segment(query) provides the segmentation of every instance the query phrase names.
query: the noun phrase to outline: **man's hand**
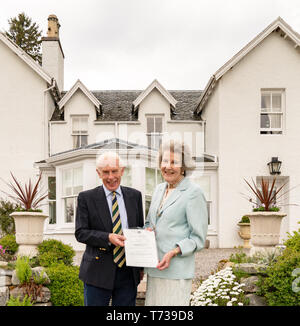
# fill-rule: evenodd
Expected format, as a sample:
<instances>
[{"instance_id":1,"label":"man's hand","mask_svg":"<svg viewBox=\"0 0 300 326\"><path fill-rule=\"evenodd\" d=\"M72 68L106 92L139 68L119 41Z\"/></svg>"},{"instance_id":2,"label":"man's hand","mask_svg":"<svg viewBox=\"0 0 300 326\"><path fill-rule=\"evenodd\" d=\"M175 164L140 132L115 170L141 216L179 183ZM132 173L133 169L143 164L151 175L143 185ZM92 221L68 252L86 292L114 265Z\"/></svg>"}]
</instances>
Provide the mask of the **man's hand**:
<instances>
[{"instance_id":1,"label":"man's hand","mask_svg":"<svg viewBox=\"0 0 300 326\"><path fill-rule=\"evenodd\" d=\"M110 233L108 238L110 243L111 243L116 246L124 247L125 243L123 242L126 240L125 236L116 234L114 233Z\"/></svg>"}]
</instances>

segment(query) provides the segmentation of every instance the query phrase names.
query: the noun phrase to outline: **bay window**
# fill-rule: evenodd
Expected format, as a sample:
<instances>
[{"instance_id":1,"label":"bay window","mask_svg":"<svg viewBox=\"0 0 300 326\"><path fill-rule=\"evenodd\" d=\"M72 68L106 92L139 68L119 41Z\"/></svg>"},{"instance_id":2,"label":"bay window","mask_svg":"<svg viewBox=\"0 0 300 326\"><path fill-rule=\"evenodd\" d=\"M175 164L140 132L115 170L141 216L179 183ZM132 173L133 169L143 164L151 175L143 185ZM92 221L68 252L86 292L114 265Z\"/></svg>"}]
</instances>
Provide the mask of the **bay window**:
<instances>
[{"instance_id":1,"label":"bay window","mask_svg":"<svg viewBox=\"0 0 300 326\"><path fill-rule=\"evenodd\" d=\"M56 224L56 177L48 177L48 195L49 213L49 224Z\"/></svg>"},{"instance_id":2,"label":"bay window","mask_svg":"<svg viewBox=\"0 0 300 326\"><path fill-rule=\"evenodd\" d=\"M62 195L64 211L64 219L65 223L71 223L75 221L75 217L77 204L77 196L83 189L82 167L78 167L74 168L66 169L62 171Z\"/></svg>"}]
</instances>

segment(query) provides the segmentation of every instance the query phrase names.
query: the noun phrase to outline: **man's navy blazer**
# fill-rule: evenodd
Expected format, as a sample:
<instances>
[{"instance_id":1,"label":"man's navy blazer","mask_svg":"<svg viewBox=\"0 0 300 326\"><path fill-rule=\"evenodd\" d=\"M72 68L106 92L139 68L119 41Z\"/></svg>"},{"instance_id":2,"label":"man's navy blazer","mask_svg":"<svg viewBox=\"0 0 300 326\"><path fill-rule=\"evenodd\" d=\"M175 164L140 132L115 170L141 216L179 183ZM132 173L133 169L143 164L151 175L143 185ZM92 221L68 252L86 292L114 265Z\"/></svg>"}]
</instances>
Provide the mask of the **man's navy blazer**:
<instances>
[{"instance_id":1,"label":"man's navy blazer","mask_svg":"<svg viewBox=\"0 0 300 326\"><path fill-rule=\"evenodd\" d=\"M114 285L115 274L117 266L113 261L113 251L114 245L110 244L108 238L109 233L112 233L112 220L103 186L98 187L79 193L76 213L75 234L77 241L86 244L86 249L83 255L80 267L79 278L85 283L102 288L109 289L113 289ZM144 223L143 213L142 198L141 192L132 188L121 186L124 201L127 214L128 223L128 227L143 227ZM140 272L141 268L131 267L132 269L136 286L140 283Z\"/></svg>"}]
</instances>

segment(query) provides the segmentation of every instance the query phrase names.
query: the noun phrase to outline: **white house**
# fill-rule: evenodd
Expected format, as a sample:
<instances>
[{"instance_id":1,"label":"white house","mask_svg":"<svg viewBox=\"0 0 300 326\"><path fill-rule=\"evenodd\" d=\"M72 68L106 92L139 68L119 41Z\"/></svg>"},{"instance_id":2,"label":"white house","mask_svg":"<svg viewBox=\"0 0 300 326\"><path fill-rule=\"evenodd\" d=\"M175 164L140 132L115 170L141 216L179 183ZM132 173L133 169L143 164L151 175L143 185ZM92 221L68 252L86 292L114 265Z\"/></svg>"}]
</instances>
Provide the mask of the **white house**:
<instances>
[{"instance_id":1,"label":"white house","mask_svg":"<svg viewBox=\"0 0 300 326\"><path fill-rule=\"evenodd\" d=\"M251 204L241 195L247 191L244 179L270 177L267 164L274 156L283 161L279 183L288 182L288 189L300 183L300 172L297 168L297 163L300 158L299 143L300 137L297 127L300 123L300 113L297 107L300 99L300 55L299 50L300 36L279 17L212 76L204 90L168 90L155 79L145 90L121 90L91 91L78 79L69 91L64 91L64 55L59 39L59 24L55 15L48 17L48 36L43 38L43 61L41 67L2 34L0 34L0 63L1 67L0 84L0 127L2 151L0 158L1 178L8 179L10 170L24 180L42 170L44 185L49 188L49 197L44 209L49 215L44 232L45 238L56 238L70 244L78 251L84 247L75 240L74 229L77 195L81 191L101 184L95 172L95 159L101 152L112 149L118 151L127 164L122 183L139 189L143 195L146 214L155 185L162 180L156 163L158 147L163 137L174 137L182 139L190 145L197 167L189 176L202 187L208 203L210 247L231 247L243 244L237 233L237 223L243 215L251 210ZM300 203L300 189L296 188L286 195L283 209L288 214L282 225L282 238L290 231L298 229L300 208L289 204Z\"/></svg>"}]
</instances>

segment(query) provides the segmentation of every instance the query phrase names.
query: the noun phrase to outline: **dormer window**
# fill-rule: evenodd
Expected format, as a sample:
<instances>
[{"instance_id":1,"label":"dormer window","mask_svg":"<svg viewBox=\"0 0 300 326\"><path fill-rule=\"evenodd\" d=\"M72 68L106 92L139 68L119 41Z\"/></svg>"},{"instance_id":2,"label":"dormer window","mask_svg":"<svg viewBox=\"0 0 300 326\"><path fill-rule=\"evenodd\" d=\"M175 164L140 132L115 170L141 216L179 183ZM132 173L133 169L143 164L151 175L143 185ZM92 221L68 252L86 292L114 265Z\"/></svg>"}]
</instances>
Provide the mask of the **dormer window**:
<instances>
[{"instance_id":1,"label":"dormer window","mask_svg":"<svg viewBox=\"0 0 300 326\"><path fill-rule=\"evenodd\" d=\"M163 123L163 115L146 115L147 123L147 131L146 136L147 134L147 139L148 147L158 149L161 143L163 134L163 127L162 129Z\"/></svg>"},{"instance_id":2,"label":"dormer window","mask_svg":"<svg viewBox=\"0 0 300 326\"><path fill-rule=\"evenodd\" d=\"M88 143L88 116L72 116L72 127L73 147L74 149L79 147L86 146Z\"/></svg>"}]
</instances>

